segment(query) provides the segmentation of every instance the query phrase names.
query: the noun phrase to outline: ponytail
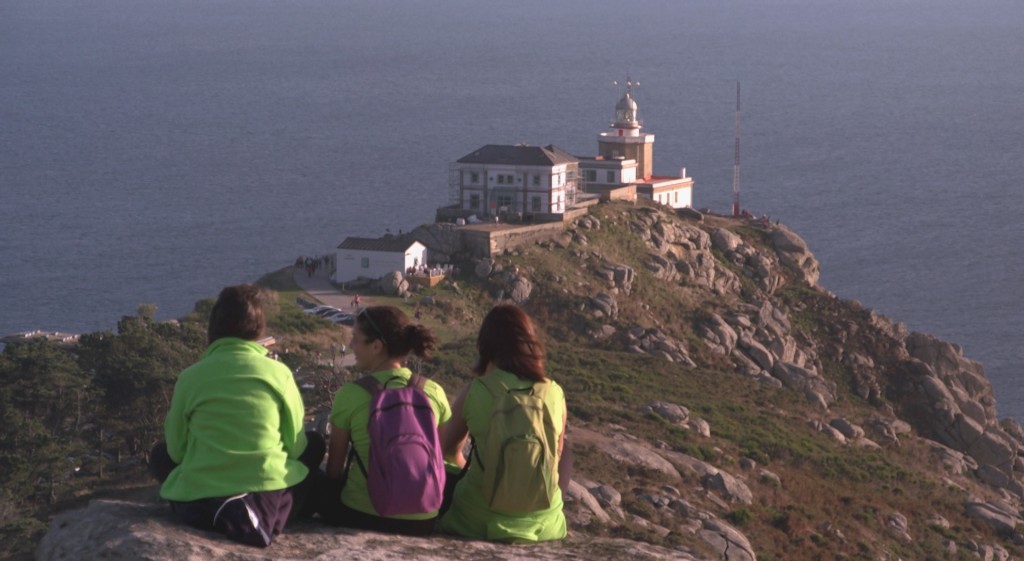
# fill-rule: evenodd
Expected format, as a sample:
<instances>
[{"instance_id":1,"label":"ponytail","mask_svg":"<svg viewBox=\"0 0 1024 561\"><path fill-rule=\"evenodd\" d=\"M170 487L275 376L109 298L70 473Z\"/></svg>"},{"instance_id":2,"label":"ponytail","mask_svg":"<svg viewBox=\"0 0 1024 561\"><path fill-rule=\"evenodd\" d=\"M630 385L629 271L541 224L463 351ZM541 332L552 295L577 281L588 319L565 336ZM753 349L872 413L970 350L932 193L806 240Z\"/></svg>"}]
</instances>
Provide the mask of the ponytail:
<instances>
[{"instance_id":1,"label":"ponytail","mask_svg":"<svg viewBox=\"0 0 1024 561\"><path fill-rule=\"evenodd\" d=\"M435 349L437 345L437 339L427 327L421 324L412 324L407 316L399 309L393 306L376 306L366 308L356 316L356 320L361 332L375 339L379 339L384 343L388 356L392 358L399 358L404 357L411 353L423 359L429 359L431 350Z\"/></svg>"},{"instance_id":2,"label":"ponytail","mask_svg":"<svg viewBox=\"0 0 1024 561\"><path fill-rule=\"evenodd\" d=\"M406 346L409 352L422 359L426 360L430 360L430 352L436 348L437 340L433 334L428 328L421 324L407 324L404 329Z\"/></svg>"}]
</instances>

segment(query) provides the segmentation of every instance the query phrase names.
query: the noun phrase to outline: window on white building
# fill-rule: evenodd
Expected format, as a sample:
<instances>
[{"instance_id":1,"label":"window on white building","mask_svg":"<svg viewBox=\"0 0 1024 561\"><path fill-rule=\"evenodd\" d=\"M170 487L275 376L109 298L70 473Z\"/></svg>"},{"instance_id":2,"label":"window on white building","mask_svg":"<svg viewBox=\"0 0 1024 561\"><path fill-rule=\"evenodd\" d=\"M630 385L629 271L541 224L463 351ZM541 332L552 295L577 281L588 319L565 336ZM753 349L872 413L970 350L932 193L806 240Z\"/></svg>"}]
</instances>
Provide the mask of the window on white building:
<instances>
[{"instance_id":1,"label":"window on white building","mask_svg":"<svg viewBox=\"0 0 1024 561\"><path fill-rule=\"evenodd\" d=\"M370 267L370 259L367 257L362 257L361 260L361 267L365 269Z\"/></svg>"},{"instance_id":2,"label":"window on white building","mask_svg":"<svg viewBox=\"0 0 1024 561\"><path fill-rule=\"evenodd\" d=\"M590 169L592 170L586 170L587 172L587 176L586 174L587 181L592 182L596 182L596 179L597 175L596 170Z\"/></svg>"},{"instance_id":3,"label":"window on white building","mask_svg":"<svg viewBox=\"0 0 1024 561\"><path fill-rule=\"evenodd\" d=\"M606 174L606 182L609 183L614 183L615 181L615 175L614 171L607 171Z\"/></svg>"},{"instance_id":4,"label":"window on white building","mask_svg":"<svg viewBox=\"0 0 1024 561\"><path fill-rule=\"evenodd\" d=\"M531 212L541 212L541 197L537 196L533 196L531 200Z\"/></svg>"},{"instance_id":5,"label":"window on white building","mask_svg":"<svg viewBox=\"0 0 1024 561\"><path fill-rule=\"evenodd\" d=\"M477 210L480 208L480 201L481 199L479 194L470 194L470 209Z\"/></svg>"},{"instance_id":6,"label":"window on white building","mask_svg":"<svg viewBox=\"0 0 1024 561\"><path fill-rule=\"evenodd\" d=\"M472 172L470 175L470 182L474 184L480 183L479 182L479 173L477 172Z\"/></svg>"},{"instance_id":7,"label":"window on white building","mask_svg":"<svg viewBox=\"0 0 1024 561\"><path fill-rule=\"evenodd\" d=\"M532 178L533 185L540 185L540 175L533 175Z\"/></svg>"}]
</instances>

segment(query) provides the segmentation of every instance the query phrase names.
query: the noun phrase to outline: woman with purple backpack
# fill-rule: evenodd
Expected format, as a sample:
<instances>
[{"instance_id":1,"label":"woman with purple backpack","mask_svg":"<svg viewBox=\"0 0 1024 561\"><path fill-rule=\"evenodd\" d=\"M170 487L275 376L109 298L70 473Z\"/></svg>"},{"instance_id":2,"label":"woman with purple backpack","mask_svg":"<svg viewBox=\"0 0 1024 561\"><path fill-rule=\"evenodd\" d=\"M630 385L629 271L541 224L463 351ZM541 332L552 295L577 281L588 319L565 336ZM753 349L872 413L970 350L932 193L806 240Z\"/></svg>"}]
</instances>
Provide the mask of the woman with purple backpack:
<instances>
[{"instance_id":1,"label":"woman with purple backpack","mask_svg":"<svg viewBox=\"0 0 1024 561\"><path fill-rule=\"evenodd\" d=\"M335 396L330 419L330 435L323 504L318 509L322 520L336 525L410 535L427 535L432 532L442 499L445 475L437 428L452 416L443 387L412 372L402 364L410 353L425 360L436 344L436 338L425 326L412 323L402 311L392 306L365 307L356 317L349 346L354 354L356 368L369 373L366 377L343 386Z\"/></svg>"}]
</instances>

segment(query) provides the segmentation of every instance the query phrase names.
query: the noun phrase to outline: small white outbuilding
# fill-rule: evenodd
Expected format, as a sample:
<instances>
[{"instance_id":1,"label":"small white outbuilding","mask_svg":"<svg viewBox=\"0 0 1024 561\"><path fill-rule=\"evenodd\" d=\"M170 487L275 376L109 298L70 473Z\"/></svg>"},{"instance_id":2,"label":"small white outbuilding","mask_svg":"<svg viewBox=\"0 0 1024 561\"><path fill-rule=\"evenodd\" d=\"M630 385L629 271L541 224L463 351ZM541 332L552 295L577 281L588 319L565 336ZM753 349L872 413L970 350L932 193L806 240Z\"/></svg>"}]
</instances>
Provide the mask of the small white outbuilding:
<instances>
[{"instance_id":1,"label":"small white outbuilding","mask_svg":"<svg viewBox=\"0 0 1024 561\"><path fill-rule=\"evenodd\" d=\"M394 236L386 236L378 239L350 237L341 242L337 249L335 281L340 282L349 282L362 278L377 279L396 270L404 274L409 270L427 262L427 247L413 238Z\"/></svg>"}]
</instances>

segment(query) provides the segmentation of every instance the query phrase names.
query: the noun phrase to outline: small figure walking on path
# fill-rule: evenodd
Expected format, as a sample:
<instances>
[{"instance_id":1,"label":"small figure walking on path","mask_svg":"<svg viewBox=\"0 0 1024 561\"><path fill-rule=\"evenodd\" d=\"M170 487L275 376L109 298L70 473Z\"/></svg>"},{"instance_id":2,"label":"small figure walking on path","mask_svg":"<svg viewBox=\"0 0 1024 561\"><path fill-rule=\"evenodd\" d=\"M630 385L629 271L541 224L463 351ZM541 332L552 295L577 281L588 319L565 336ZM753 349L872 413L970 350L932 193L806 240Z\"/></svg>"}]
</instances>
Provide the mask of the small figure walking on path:
<instances>
[{"instance_id":1,"label":"small figure walking on path","mask_svg":"<svg viewBox=\"0 0 1024 561\"><path fill-rule=\"evenodd\" d=\"M358 311L360 304L360 296L359 294L355 294L351 304L353 308L357 310Z\"/></svg>"}]
</instances>

